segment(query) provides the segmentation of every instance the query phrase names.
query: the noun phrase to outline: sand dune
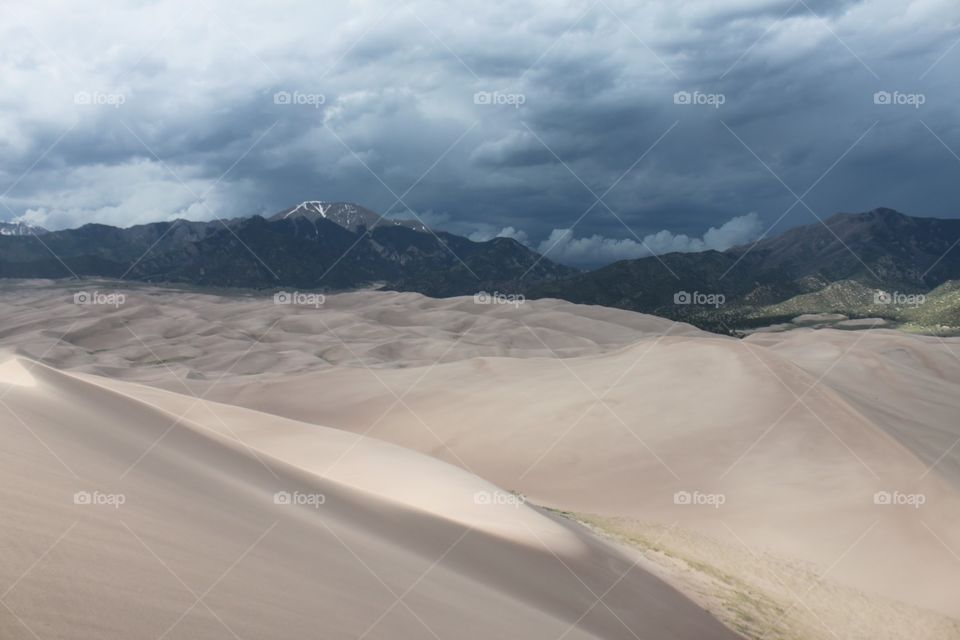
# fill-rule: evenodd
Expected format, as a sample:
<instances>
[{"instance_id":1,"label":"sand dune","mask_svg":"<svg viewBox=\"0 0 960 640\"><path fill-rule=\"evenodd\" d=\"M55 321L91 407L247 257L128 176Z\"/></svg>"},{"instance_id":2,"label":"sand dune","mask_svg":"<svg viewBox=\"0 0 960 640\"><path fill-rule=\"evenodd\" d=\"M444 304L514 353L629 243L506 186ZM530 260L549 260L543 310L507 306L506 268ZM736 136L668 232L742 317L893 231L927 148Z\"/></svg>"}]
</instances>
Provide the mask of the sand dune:
<instances>
[{"instance_id":1,"label":"sand dune","mask_svg":"<svg viewBox=\"0 0 960 640\"><path fill-rule=\"evenodd\" d=\"M476 305L470 298L434 299L411 293L361 292L328 296L320 314L312 307L273 305L273 293L221 296L123 283L124 305L72 305L75 291L118 291L117 283L94 282L70 287L43 281L0 281L0 311L4 320L0 329L0 341L27 354L44 355L44 360L61 368L79 369L128 379L140 376L139 367L164 362L180 374L213 375L229 370L231 374L281 375L337 365L411 367L483 356L515 357L595 354L629 345L639 335L704 335L699 329L660 318L618 310L549 301L520 305ZM259 342L239 363L235 360L258 338Z\"/></svg>"},{"instance_id":2,"label":"sand dune","mask_svg":"<svg viewBox=\"0 0 960 640\"><path fill-rule=\"evenodd\" d=\"M729 527L750 547L769 548L828 567L842 558L831 574L860 588L960 616L960 604L948 587L957 583L951 550L960 548L960 500L956 489L910 448L912 442L898 440L832 387L777 354L732 339L649 338L616 353L570 359L473 359L440 365L431 370L401 369L374 372L361 368L339 369L272 382L224 382L211 395L260 409L363 433L428 453L527 494L535 501L564 509L680 524L729 539ZM876 492L925 496L921 509L874 504ZM720 507L675 504L676 492L724 496ZM937 425L956 439L960 434L948 421ZM924 412L923 402L916 398L904 411ZM926 448L935 449L916 432Z\"/></svg>"},{"instance_id":3,"label":"sand dune","mask_svg":"<svg viewBox=\"0 0 960 640\"><path fill-rule=\"evenodd\" d=\"M209 404L180 418L191 399L156 390L141 399L31 362L14 359L0 366L2 453L0 484L4 513L0 529L1 637L133 638L310 637L319 631L327 638L520 637L555 638L717 638L734 637L692 602L634 565L632 559L583 532L526 505L500 501L498 488L453 466L381 442L233 407ZM608 590L601 606L591 606Z\"/></svg>"},{"instance_id":4,"label":"sand dune","mask_svg":"<svg viewBox=\"0 0 960 640\"><path fill-rule=\"evenodd\" d=\"M412 294L365 292L330 296L321 308L274 305L269 295L229 296L155 289L127 289L128 302L119 309L70 305L70 289L54 283L13 283L0 299L5 320L0 343L74 373L85 382L148 406L186 414L191 423L224 435L239 435L255 450L410 510L433 513L511 544L537 548L515 531L513 511L500 520L444 494L424 492L418 473L405 474L401 485L370 472L371 463L353 457L320 470L330 457L311 435L316 424L338 429L337 439L370 435L461 468L467 486L480 478L549 506L638 535L646 541L644 565L752 637L898 637L912 629L938 629L927 637L954 637L960 612L960 425L960 340L912 336L888 330L850 331L804 329L734 340L651 316L549 300L512 305L479 305L466 298L435 300ZM737 619L733 605L714 602L692 574L749 582L734 597L777 596L759 620ZM787 607L806 613L795 629L769 636ZM664 571L648 554L668 543L677 543ZM394 454L365 446L367 461ZM744 568L767 556L766 569ZM780 578L789 574L797 578L785 590ZM218 402L193 405L195 395ZM690 562L672 566L681 552Z\"/></svg>"},{"instance_id":5,"label":"sand dune","mask_svg":"<svg viewBox=\"0 0 960 640\"><path fill-rule=\"evenodd\" d=\"M800 330L791 332L750 336L749 342L769 348L827 383L874 423L882 427L907 446L927 464L960 489L960 456L957 451L960 434L956 419L960 412L960 340L928 336L914 336L888 330L878 330L863 334L829 330L816 332Z\"/></svg>"}]
</instances>

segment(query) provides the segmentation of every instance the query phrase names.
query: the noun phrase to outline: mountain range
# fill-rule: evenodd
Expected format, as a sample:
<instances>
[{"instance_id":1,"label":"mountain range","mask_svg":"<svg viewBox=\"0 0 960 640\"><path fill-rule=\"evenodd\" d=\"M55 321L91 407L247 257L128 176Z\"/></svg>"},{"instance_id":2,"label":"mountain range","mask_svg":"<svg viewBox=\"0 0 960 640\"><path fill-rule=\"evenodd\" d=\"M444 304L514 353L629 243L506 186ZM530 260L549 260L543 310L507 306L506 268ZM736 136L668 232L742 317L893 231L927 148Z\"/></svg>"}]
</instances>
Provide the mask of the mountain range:
<instances>
[{"instance_id":1,"label":"mountain range","mask_svg":"<svg viewBox=\"0 0 960 640\"><path fill-rule=\"evenodd\" d=\"M267 218L271 221L275 221L294 218L300 218L313 221L323 219L331 221L353 232L358 232L363 228L372 230L377 227L399 226L422 232L428 231L427 227L419 221L398 219L389 219L369 209L355 203L341 202L306 201Z\"/></svg>"},{"instance_id":2,"label":"mountain range","mask_svg":"<svg viewBox=\"0 0 960 640\"><path fill-rule=\"evenodd\" d=\"M561 283L537 283L526 292L532 297L559 297L574 302L625 308L683 320L710 329L766 324L786 320L804 313L840 313L855 317L871 316L901 320L912 314L912 304L896 304L901 297L926 293L960 278L960 220L911 217L891 209L881 208L864 213L842 213L806 226L795 227L779 235L724 251L668 254L618 262L596 270L567 278ZM960 326L960 303L950 310L956 326ZM944 290L955 296L952 285Z\"/></svg>"},{"instance_id":3,"label":"mountain range","mask_svg":"<svg viewBox=\"0 0 960 640\"><path fill-rule=\"evenodd\" d=\"M525 282L543 282L572 276L577 270L551 262L513 239L499 237L480 243L449 233L430 230L419 222L383 219L372 211L350 203L306 202L266 218L259 216L198 222L179 220L138 225L125 229L90 223L76 229L0 237L0 277L32 278L101 277L219 287L345 289L375 286L441 296L473 294L480 289L516 290Z\"/></svg>"},{"instance_id":4,"label":"mountain range","mask_svg":"<svg viewBox=\"0 0 960 640\"><path fill-rule=\"evenodd\" d=\"M442 297L492 291L629 309L686 321L711 330L731 332L736 329L786 321L805 313L835 313L853 317L878 317L925 326L960 327L960 240L960 220L913 217L885 208L854 214L844 213L730 250L669 254L622 261L588 272L559 264L508 237L479 242L428 227L418 220L389 220L355 203L307 201L266 218L259 216L198 222L180 220L140 225L124 229L97 224L53 232L6 222L0 230L0 277L30 278L99 277L208 286L264 289L288 287L335 290L376 287ZM928 295L936 304L914 304L917 295Z\"/></svg>"}]
</instances>

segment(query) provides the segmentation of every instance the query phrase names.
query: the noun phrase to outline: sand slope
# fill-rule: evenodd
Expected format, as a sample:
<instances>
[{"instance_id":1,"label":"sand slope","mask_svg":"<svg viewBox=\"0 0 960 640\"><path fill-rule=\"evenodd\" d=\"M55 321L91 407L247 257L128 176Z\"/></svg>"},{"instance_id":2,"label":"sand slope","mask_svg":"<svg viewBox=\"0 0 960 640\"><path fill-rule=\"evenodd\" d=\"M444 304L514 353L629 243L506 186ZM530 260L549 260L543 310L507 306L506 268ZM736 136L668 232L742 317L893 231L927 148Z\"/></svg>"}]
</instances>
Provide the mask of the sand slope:
<instances>
[{"instance_id":1,"label":"sand slope","mask_svg":"<svg viewBox=\"0 0 960 640\"><path fill-rule=\"evenodd\" d=\"M927 464L960 488L960 456L958 451L960 432L957 418L960 414L960 340L929 336L909 335L889 330L877 330L864 334L830 330L817 331L800 330L791 332L753 335L747 339L751 344L761 345L783 356L825 382L872 421L903 442Z\"/></svg>"},{"instance_id":2,"label":"sand slope","mask_svg":"<svg viewBox=\"0 0 960 640\"><path fill-rule=\"evenodd\" d=\"M352 368L286 378L283 382L223 383L212 395L234 402L386 439L460 465L503 486L518 489L539 502L571 510L682 524L728 538L730 528L751 547L775 549L829 567L841 559L831 573L860 588L960 616L960 603L948 587L958 586L951 550L960 550L960 498L956 489L910 448L833 388L777 354L732 339L647 338L617 353L568 359L474 359L439 365L428 372L418 369L371 370ZM923 494L922 508L874 504L875 493ZM676 492L723 495L723 507L674 504ZM924 413L923 398L901 393L902 410ZM960 434L946 422L937 423L956 439ZM919 431L910 432L933 450Z\"/></svg>"},{"instance_id":3,"label":"sand slope","mask_svg":"<svg viewBox=\"0 0 960 640\"><path fill-rule=\"evenodd\" d=\"M820 618L855 620L859 632L840 628L845 637L879 637L876 630L910 629L910 613L878 620L873 614L891 601L960 618L960 422L960 340L917 337L891 331L800 330L733 340L650 316L548 300L509 305L478 305L468 298L433 300L419 295L366 292L330 296L322 309L274 305L269 295L239 297L150 289L130 289L128 303L119 309L79 307L69 304L70 289L57 284L16 283L0 299L5 319L0 341L65 369L109 377L112 388L142 402L164 404L163 392L130 384L135 382L358 434L373 436L430 455L547 506L635 523L639 532L674 525L698 542L698 564L712 559L704 550L724 546L752 558L771 554L777 566L804 567L795 574L812 577L811 593L787 591L786 602L811 612L808 622L821 627ZM216 429L216 422L195 407L190 419ZM267 449L271 438L255 430L245 435ZM860 594L853 601L833 604L840 592ZM729 561L722 570L735 576L739 562ZM885 495L907 504L877 504ZM315 455L306 447L298 465Z\"/></svg>"},{"instance_id":4,"label":"sand slope","mask_svg":"<svg viewBox=\"0 0 960 640\"><path fill-rule=\"evenodd\" d=\"M164 392L147 392L143 399L27 361L14 359L0 365L0 497L5 511L0 526L0 633L3 638L303 638L529 637L534 638L734 638L698 607L605 543L525 505L476 503L477 493L495 494L498 488L455 467L381 442L232 407L209 404L181 419L189 399ZM324 497L322 504L276 504L275 492ZM91 504L75 503L76 492L88 492Z\"/></svg>"}]
</instances>

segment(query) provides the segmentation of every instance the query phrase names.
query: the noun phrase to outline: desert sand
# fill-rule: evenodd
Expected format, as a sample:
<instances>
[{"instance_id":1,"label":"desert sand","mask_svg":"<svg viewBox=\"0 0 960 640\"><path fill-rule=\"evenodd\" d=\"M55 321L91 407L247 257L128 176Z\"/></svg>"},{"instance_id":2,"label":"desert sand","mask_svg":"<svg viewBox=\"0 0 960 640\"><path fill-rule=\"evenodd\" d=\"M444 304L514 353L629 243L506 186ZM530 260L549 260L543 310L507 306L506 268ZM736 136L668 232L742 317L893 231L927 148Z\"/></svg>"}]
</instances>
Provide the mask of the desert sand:
<instances>
[{"instance_id":1,"label":"desert sand","mask_svg":"<svg viewBox=\"0 0 960 640\"><path fill-rule=\"evenodd\" d=\"M332 638L513 637L631 638L637 631L654 638L734 637L697 606L607 544L532 507L497 497L498 488L451 465L382 442L233 407L219 407L206 417L183 416L186 397L162 392L143 400L30 361L9 358L0 370L4 415L2 481L4 516L0 531L4 593L0 626L4 638L113 638L328 637Z\"/></svg>"},{"instance_id":2,"label":"desert sand","mask_svg":"<svg viewBox=\"0 0 960 640\"><path fill-rule=\"evenodd\" d=\"M0 370L6 404L3 485L13 517L1 525L5 583L13 583L74 520L80 523L1 600L0 629L28 637L27 625L43 638L80 621L105 626L91 638L134 627L159 633L212 584L216 586L166 637L208 637L300 635L323 621L329 637L356 637L412 583L417 585L367 637L430 637L424 622L440 637L727 637L715 617L748 638L960 638L960 340L905 335L889 329L799 329L732 339L652 316L550 300L478 305L472 298L431 299L415 294L364 292L330 295L321 306L275 305L269 294L231 295L102 283L11 282L2 286L0 344L12 354ZM129 500L119 508L78 507L69 500L78 487L120 487ZM121 305L74 305L73 292L95 288L125 293ZM319 508L272 504L276 491L328 497ZM222 582L214 582L273 523L277 524ZM575 626L578 617L632 565L620 583ZM495 496L497 504L477 504L476 494Z\"/></svg>"}]
</instances>

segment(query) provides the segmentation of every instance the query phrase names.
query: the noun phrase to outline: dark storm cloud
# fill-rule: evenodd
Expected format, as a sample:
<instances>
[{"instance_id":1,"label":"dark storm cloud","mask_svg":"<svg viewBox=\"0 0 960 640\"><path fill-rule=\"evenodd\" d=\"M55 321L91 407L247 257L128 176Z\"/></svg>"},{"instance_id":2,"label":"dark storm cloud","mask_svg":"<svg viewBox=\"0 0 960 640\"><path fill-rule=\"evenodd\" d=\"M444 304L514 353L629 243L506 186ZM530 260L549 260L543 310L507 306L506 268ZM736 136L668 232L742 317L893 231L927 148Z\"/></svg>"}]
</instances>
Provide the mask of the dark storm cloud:
<instances>
[{"instance_id":1,"label":"dark storm cloud","mask_svg":"<svg viewBox=\"0 0 960 640\"><path fill-rule=\"evenodd\" d=\"M240 8L227 2L170 2L120 4L95 16L72 3L6 3L0 32L5 70L0 79L0 194L0 218L18 217L55 228L95 221L124 225L176 217L202 218L272 212L304 199L353 200L394 216L417 215L436 226L479 237L510 235L571 262L591 262L674 249L716 248L752 239L783 216L780 227L884 205L919 215L954 216L960 148L955 71L960 55L960 7L951 0L837 2L750 0L723 2L553 2L520 7L514 3L366 2L337 7L291 1Z\"/></svg>"}]
</instances>

